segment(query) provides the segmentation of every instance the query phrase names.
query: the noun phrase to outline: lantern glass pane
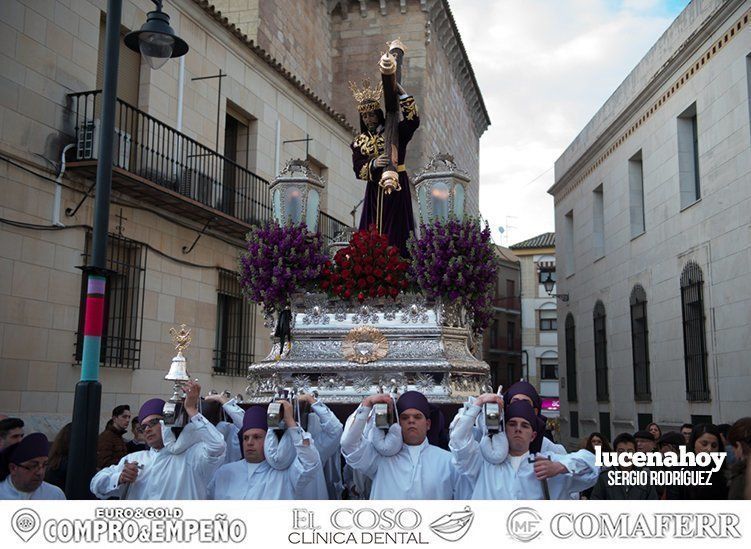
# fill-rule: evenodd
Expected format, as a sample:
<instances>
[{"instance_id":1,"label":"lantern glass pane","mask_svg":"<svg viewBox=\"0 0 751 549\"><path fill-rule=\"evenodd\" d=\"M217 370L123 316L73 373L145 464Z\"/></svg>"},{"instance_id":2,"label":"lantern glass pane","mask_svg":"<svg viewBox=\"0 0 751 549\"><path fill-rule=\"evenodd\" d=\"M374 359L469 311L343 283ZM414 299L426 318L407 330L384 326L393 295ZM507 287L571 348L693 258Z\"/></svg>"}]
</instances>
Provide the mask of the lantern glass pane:
<instances>
[{"instance_id":1,"label":"lantern glass pane","mask_svg":"<svg viewBox=\"0 0 751 549\"><path fill-rule=\"evenodd\" d=\"M454 214L459 220L463 220L464 209L465 195L464 186L460 184L456 184L454 187Z\"/></svg>"},{"instance_id":2,"label":"lantern glass pane","mask_svg":"<svg viewBox=\"0 0 751 549\"><path fill-rule=\"evenodd\" d=\"M287 219L293 224L300 224L303 220L302 216L303 214L303 192L299 187L293 186L289 186L285 195L286 201L285 207L287 215Z\"/></svg>"},{"instance_id":3,"label":"lantern glass pane","mask_svg":"<svg viewBox=\"0 0 751 549\"><path fill-rule=\"evenodd\" d=\"M418 190L418 201L420 210L421 222L423 223L427 223L429 222L426 186L421 185Z\"/></svg>"},{"instance_id":4,"label":"lantern glass pane","mask_svg":"<svg viewBox=\"0 0 751 549\"><path fill-rule=\"evenodd\" d=\"M314 189L310 189L308 193L306 219L306 224L310 232L317 232L318 213L319 209L320 197L318 191Z\"/></svg>"},{"instance_id":5,"label":"lantern glass pane","mask_svg":"<svg viewBox=\"0 0 751 549\"><path fill-rule=\"evenodd\" d=\"M432 185L431 191L433 207L433 215L435 219L447 220L449 213L449 186L444 182L437 182Z\"/></svg>"},{"instance_id":6,"label":"lantern glass pane","mask_svg":"<svg viewBox=\"0 0 751 549\"><path fill-rule=\"evenodd\" d=\"M282 212L281 207L281 193L279 188L276 188L273 192L273 214L274 218L278 223L283 224Z\"/></svg>"}]
</instances>

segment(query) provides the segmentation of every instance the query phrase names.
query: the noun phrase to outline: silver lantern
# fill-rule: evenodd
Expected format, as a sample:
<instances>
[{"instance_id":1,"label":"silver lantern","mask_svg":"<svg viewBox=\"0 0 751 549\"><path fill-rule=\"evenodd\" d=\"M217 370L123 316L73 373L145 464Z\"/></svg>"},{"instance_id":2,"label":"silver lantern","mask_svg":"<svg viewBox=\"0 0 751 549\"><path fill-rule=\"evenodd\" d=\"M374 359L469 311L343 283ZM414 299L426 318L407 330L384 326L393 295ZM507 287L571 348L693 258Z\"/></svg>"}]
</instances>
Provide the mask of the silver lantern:
<instances>
[{"instance_id":1,"label":"silver lantern","mask_svg":"<svg viewBox=\"0 0 751 549\"><path fill-rule=\"evenodd\" d=\"M464 218L467 186L470 181L468 174L456 166L452 155L441 153L433 156L425 167L416 174L415 183L419 207L420 224L429 224L436 220L446 221L452 215L460 220Z\"/></svg>"},{"instance_id":2,"label":"silver lantern","mask_svg":"<svg viewBox=\"0 0 751 549\"><path fill-rule=\"evenodd\" d=\"M316 232L318 227L319 212L322 192L325 187L325 180L311 170L308 162L300 159L289 160L270 186L274 219L281 225L306 223L309 232Z\"/></svg>"}]
</instances>

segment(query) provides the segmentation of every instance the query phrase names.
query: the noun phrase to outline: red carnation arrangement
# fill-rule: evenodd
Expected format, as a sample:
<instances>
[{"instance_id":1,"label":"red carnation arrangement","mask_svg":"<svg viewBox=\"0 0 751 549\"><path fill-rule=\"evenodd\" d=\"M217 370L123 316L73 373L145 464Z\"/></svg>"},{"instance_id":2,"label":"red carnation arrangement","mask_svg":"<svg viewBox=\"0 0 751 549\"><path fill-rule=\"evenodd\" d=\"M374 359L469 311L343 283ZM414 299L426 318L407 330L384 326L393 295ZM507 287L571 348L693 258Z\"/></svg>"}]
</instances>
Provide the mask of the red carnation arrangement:
<instances>
[{"instance_id":1,"label":"red carnation arrangement","mask_svg":"<svg viewBox=\"0 0 751 549\"><path fill-rule=\"evenodd\" d=\"M343 299L357 298L361 302L368 298L384 297L385 296L396 297L400 291L409 286L405 274L408 269L408 262L400 257L398 248L388 244L388 237L378 232L374 224L369 229L356 232L347 247L341 249L334 255L334 264L330 261L323 267L321 288Z\"/></svg>"}]
</instances>

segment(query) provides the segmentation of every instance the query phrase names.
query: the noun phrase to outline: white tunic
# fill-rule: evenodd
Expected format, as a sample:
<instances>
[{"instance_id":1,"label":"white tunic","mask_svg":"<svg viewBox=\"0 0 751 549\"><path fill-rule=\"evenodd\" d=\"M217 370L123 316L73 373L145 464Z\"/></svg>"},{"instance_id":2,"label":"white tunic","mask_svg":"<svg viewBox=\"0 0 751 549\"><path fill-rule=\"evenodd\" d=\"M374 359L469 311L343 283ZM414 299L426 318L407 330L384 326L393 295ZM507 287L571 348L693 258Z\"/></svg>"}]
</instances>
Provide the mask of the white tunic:
<instances>
[{"instance_id":1,"label":"white tunic","mask_svg":"<svg viewBox=\"0 0 751 549\"><path fill-rule=\"evenodd\" d=\"M62 490L57 486L44 482L34 492L23 492L15 488L9 474L4 481L0 482L0 500L65 500L66 498Z\"/></svg>"},{"instance_id":2,"label":"white tunic","mask_svg":"<svg viewBox=\"0 0 751 549\"><path fill-rule=\"evenodd\" d=\"M208 492L209 499L252 500L258 499L281 500L296 499L299 491L321 472L320 457L313 442L308 446L304 445L303 441L310 438L300 427L288 430L297 453L296 457L288 468L281 470L273 469L265 460L258 464L250 464L245 459L223 465L217 470L209 485Z\"/></svg>"},{"instance_id":3,"label":"white tunic","mask_svg":"<svg viewBox=\"0 0 751 549\"><path fill-rule=\"evenodd\" d=\"M371 408L361 405L354 413L353 421L349 421L341 442L342 452L348 465L372 479L370 499L453 499L455 487L458 477L452 465L451 454L445 450L429 444L426 438L419 447L413 447L403 444L401 450L394 456L386 457L379 454L368 437L361 435L364 431Z\"/></svg>"},{"instance_id":4,"label":"white tunic","mask_svg":"<svg viewBox=\"0 0 751 549\"><path fill-rule=\"evenodd\" d=\"M194 416L181 432L179 438L175 439L170 428L165 427L164 422L160 422L165 446L159 450L151 449L130 454L121 459L119 463L101 470L92 479L90 489L95 496L101 499L112 497L133 500L190 499L206 499L207 486L216 469L224 462L226 447L222 434L204 417L199 413ZM119 478L126 462L135 462L143 466L134 483L118 485Z\"/></svg>"},{"instance_id":5,"label":"white tunic","mask_svg":"<svg viewBox=\"0 0 751 549\"><path fill-rule=\"evenodd\" d=\"M309 414L308 423L308 433L312 436L320 456L321 462L324 466L315 475L312 481L303 486L297 496L298 499L324 500L333 499L341 499L337 495L341 493L340 475L338 475L339 457L339 443L343 430L343 426L339 420L320 400L316 400L311 407L313 414Z\"/></svg>"},{"instance_id":6,"label":"white tunic","mask_svg":"<svg viewBox=\"0 0 751 549\"><path fill-rule=\"evenodd\" d=\"M530 454L525 454L521 459L509 457L499 464L493 464L483 458L479 445L472 434L472 427L481 408L474 405L469 407L460 419L452 433L449 445L454 459L454 465L461 476L467 477L474 486L471 499L545 499L543 482L537 479L534 472L534 464L528 459ZM546 452L544 442L541 454L555 462L564 464L569 472L547 479L547 483L550 499L569 499L571 492L577 492L593 486L597 479L598 471L584 455L579 453L563 455L553 452ZM504 432L495 436L505 436Z\"/></svg>"},{"instance_id":7,"label":"white tunic","mask_svg":"<svg viewBox=\"0 0 751 549\"><path fill-rule=\"evenodd\" d=\"M217 423L216 427L223 436L227 446L227 450L225 456L225 463L233 462L242 459L242 451L240 445L240 440L238 435L243 423L244 411L237 403L235 399L231 399L226 403L221 406L230 421L221 421Z\"/></svg>"}]
</instances>

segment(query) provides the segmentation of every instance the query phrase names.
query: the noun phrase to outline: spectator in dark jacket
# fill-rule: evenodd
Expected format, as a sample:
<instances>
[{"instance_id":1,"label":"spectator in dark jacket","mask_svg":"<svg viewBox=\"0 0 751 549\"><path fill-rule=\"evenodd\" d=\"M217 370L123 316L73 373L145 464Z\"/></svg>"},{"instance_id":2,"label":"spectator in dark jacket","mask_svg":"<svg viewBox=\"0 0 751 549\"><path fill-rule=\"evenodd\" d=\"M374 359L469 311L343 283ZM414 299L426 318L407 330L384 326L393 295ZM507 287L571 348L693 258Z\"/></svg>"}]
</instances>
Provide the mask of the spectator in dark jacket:
<instances>
[{"instance_id":1,"label":"spectator in dark jacket","mask_svg":"<svg viewBox=\"0 0 751 549\"><path fill-rule=\"evenodd\" d=\"M735 457L735 462L729 467L729 474L728 499L744 499L748 496L744 494L748 480L747 475L749 458L751 455L751 417L746 417L738 420L731 426L728 436L728 442L732 446Z\"/></svg>"},{"instance_id":2,"label":"spectator in dark jacket","mask_svg":"<svg viewBox=\"0 0 751 549\"><path fill-rule=\"evenodd\" d=\"M104 430L99 436L97 448L97 467L100 469L111 465L115 465L128 453L125 441L122 436L126 433L131 420L131 414L129 406L125 405L120 405L113 408L112 417L108 422Z\"/></svg>"},{"instance_id":3,"label":"spectator in dark jacket","mask_svg":"<svg viewBox=\"0 0 751 549\"><path fill-rule=\"evenodd\" d=\"M647 469L633 467L626 469L619 468L606 469L601 472L591 494L591 500L654 500L658 499L658 495L654 486L650 484L642 485L610 485L608 473L613 470L620 470L639 471ZM630 433L623 433L614 438L613 445L617 454L628 453L633 454L636 450L636 440Z\"/></svg>"}]
</instances>

